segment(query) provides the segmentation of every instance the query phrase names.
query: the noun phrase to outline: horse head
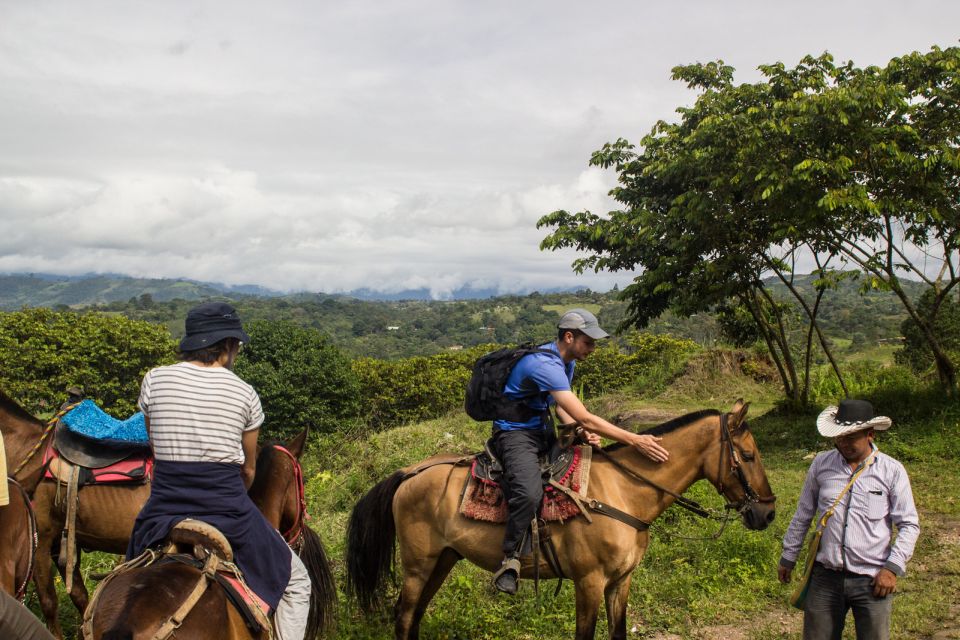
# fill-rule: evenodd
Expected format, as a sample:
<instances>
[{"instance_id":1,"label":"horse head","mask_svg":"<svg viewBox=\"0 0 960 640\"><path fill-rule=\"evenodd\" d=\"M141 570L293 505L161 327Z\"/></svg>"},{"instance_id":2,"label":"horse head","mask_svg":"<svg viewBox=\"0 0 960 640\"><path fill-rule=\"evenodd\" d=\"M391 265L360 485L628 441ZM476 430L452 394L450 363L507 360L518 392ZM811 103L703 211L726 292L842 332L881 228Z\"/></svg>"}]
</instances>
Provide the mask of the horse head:
<instances>
[{"instance_id":1,"label":"horse head","mask_svg":"<svg viewBox=\"0 0 960 640\"><path fill-rule=\"evenodd\" d=\"M753 530L764 530L775 518L775 497L769 484L757 445L746 420L749 404L739 399L728 413L717 415L719 423L719 437L710 452L704 471L707 477L728 501L727 508L735 510L740 514L746 527Z\"/></svg>"},{"instance_id":2,"label":"horse head","mask_svg":"<svg viewBox=\"0 0 960 640\"><path fill-rule=\"evenodd\" d=\"M250 498L274 528L281 532L289 544L295 548L302 533L306 511L302 472L299 460L305 448L308 432L306 427L300 434L286 443L268 442L259 447L256 468L255 480L248 492Z\"/></svg>"},{"instance_id":3,"label":"horse head","mask_svg":"<svg viewBox=\"0 0 960 640\"><path fill-rule=\"evenodd\" d=\"M306 524L307 516L302 469L300 465L300 458L305 450L309 428L305 428L301 433L286 443L268 442L259 447L254 482L248 492L249 497L302 560L311 578L311 605L305 637L312 638L322 631L331 629L336 616L336 590L325 549L318 535Z\"/></svg>"}]
</instances>

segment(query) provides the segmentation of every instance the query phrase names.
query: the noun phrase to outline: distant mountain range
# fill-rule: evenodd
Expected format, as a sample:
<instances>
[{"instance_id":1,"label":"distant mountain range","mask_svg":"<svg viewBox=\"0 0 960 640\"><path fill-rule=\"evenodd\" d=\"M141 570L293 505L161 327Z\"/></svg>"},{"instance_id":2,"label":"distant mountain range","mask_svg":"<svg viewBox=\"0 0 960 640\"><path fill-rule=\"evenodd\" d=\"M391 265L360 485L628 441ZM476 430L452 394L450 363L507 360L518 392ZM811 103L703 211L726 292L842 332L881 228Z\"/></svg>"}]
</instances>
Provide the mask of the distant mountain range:
<instances>
[{"instance_id":1,"label":"distant mountain range","mask_svg":"<svg viewBox=\"0 0 960 640\"><path fill-rule=\"evenodd\" d=\"M255 285L229 285L183 279L164 279L136 278L118 274L102 274L79 276L67 276L40 273L0 275L0 310L14 310L23 307L56 307L61 305L77 307L126 301L147 294L156 302L164 302L176 299L199 300L220 297L254 296L261 297L282 297L302 295L297 293L287 293ZM434 297L429 289L423 288L386 293L366 288L362 288L336 295L371 301L430 300ZM490 298L505 294L491 288L474 288L468 285L453 290L445 299L461 300ZM558 293L576 290L561 288L540 289L540 293ZM528 291L516 295L527 295Z\"/></svg>"}]
</instances>

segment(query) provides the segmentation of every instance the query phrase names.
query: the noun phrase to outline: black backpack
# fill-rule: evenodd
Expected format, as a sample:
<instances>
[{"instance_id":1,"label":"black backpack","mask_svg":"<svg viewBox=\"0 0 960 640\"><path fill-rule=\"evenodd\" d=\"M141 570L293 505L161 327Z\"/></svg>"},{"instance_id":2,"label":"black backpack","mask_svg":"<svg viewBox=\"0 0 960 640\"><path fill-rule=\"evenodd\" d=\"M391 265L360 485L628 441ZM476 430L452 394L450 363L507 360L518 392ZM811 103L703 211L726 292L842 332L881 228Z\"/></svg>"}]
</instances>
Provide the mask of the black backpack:
<instances>
[{"instance_id":1,"label":"black backpack","mask_svg":"<svg viewBox=\"0 0 960 640\"><path fill-rule=\"evenodd\" d=\"M552 350L539 348L530 343L525 343L518 346L505 348L488 353L479 358L474 364L471 377L467 385L464 407L468 415L478 421L496 420L500 419L516 422L526 422L541 413L529 407L523 399L513 400L504 397L503 392L512 369L522 357L534 353L548 353L559 358L558 354Z\"/></svg>"}]
</instances>

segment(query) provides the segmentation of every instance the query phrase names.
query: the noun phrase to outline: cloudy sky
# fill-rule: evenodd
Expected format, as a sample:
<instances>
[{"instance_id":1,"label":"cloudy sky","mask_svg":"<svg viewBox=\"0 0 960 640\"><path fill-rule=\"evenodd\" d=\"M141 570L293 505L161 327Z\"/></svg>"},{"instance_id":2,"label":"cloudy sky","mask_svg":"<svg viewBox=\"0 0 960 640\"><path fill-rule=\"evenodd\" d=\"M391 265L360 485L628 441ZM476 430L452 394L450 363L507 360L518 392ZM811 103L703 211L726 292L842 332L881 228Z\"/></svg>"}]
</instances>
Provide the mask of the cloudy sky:
<instances>
[{"instance_id":1,"label":"cloudy sky","mask_svg":"<svg viewBox=\"0 0 960 640\"><path fill-rule=\"evenodd\" d=\"M737 68L737 81L755 80L757 65L829 51L838 59L876 65L909 51L958 44L960 2L844 1L789 3L689 0L685 2L393 1L66 2L0 0L0 272L41 272L73 275L96 272L257 284L281 290L342 291L362 287L385 291L428 286L438 298L464 284L516 292L560 286L588 286L599 291L629 280L629 274L573 275L571 253L541 253L536 219L556 209L606 211L615 205L605 197L614 175L587 167L591 151L621 136L635 141L693 96L669 77L673 65L721 59Z\"/></svg>"}]
</instances>

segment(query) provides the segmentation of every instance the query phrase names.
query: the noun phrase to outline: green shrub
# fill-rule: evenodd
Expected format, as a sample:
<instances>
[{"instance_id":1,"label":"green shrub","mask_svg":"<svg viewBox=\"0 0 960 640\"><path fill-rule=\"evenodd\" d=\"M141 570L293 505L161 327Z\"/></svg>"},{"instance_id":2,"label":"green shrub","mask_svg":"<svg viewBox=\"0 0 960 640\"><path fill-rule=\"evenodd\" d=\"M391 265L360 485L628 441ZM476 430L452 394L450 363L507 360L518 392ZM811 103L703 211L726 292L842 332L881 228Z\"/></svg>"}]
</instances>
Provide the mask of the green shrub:
<instances>
[{"instance_id":1,"label":"green shrub","mask_svg":"<svg viewBox=\"0 0 960 640\"><path fill-rule=\"evenodd\" d=\"M695 342L663 334L655 334L644 332L631 332L623 340L623 347L613 340L601 344L589 358L577 365L574 382L584 397L591 397L621 389L630 388L635 389L646 395L653 395L663 390L669 382L682 372L684 364L689 356L701 349Z\"/></svg>"},{"instance_id":2,"label":"green shrub","mask_svg":"<svg viewBox=\"0 0 960 640\"><path fill-rule=\"evenodd\" d=\"M484 345L463 351L389 361L361 357L353 362L353 370L360 382L363 392L363 417L372 428L381 429L440 416L455 410L462 410L465 390L474 362L479 356L497 346Z\"/></svg>"},{"instance_id":3,"label":"green shrub","mask_svg":"<svg viewBox=\"0 0 960 640\"><path fill-rule=\"evenodd\" d=\"M251 339L237 359L235 370L238 375L253 386L259 394L265 413L264 432L272 437L287 439L308 425L313 432L331 432L350 428L359 416L361 387L348 359L319 331L299 326L291 322L259 320L251 323L246 327Z\"/></svg>"},{"instance_id":4,"label":"green shrub","mask_svg":"<svg viewBox=\"0 0 960 640\"><path fill-rule=\"evenodd\" d=\"M112 315L93 313L55 312L48 309L38 308L0 314L0 387L32 413L47 413L59 406L66 399L65 388L72 385L81 386L89 397L115 416L123 418L135 412L142 377L148 369L175 361L175 343L165 327Z\"/></svg>"}]
</instances>

